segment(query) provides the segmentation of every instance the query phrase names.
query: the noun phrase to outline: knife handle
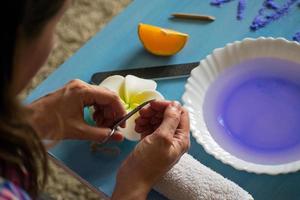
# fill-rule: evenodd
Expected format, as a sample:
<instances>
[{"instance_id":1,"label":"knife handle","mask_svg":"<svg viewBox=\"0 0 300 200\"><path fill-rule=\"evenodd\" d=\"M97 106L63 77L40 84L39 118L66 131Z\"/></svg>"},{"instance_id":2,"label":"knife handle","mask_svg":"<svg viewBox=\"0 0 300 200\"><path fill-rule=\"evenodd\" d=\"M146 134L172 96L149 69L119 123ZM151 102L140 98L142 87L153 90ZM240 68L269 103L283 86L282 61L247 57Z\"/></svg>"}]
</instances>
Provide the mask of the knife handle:
<instances>
[{"instance_id":1,"label":"knife handle","mask_svg":"<svg viewBox=\"0 0 300 200\"><path fill-rule=\"evenodd\" d=\"M98 72L93 74L91 78L91 83L97 85L99 85L103 80L109 76L116 75L126 76L127 75L133 75L141 78L157 80L164 79L178 78L185 77L189 76L192 69L193 69L199 65L199 62L190 62L192 63L177 64L161 66L146 67L121 70L111 71Z\"/></svg>"}]
</instances>

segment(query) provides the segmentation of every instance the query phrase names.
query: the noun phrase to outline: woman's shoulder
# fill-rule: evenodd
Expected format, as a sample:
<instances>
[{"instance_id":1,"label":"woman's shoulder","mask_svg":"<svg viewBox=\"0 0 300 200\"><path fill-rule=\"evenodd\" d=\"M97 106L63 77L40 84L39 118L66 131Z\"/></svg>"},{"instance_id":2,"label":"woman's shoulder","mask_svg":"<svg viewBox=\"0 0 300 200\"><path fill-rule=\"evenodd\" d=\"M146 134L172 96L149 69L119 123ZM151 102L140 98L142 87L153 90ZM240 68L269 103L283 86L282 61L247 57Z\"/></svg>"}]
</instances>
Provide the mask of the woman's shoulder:
<instances>
[{"instance_id":1,"label":"woman's shoulder","mask_svg":"<svg viewBox=\"0 0 300 200\"><path fill-rule=\"evenodd\" d=\"M31 199L27 194L27 193L17 186L11 182L7 180L3 179L5 178L0 177L0 199L11 200L31 200Z\"/></svg>"}]
</instances>

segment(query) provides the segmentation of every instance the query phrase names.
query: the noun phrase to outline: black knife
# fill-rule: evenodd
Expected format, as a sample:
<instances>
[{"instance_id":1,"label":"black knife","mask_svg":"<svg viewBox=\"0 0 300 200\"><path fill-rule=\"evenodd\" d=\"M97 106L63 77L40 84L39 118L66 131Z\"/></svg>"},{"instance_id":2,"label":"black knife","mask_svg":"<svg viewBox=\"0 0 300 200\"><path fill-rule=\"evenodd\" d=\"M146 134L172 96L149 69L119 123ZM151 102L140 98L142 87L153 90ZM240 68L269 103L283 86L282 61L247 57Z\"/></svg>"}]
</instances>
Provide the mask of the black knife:
<instances>
[{"instance_id":1,"label":"black knife","mask_svg":"<svg viewBox=\"0 0 300 200\"><path fill-rule=\"evenodd\" d=\"M157 80L166 79L170 79L186 77L190 75L191 70L198 66L200 62L190 62L192 63L175 64L171 65L157 66L147 67L128 69L122 70L110 71L98 72L92 75L91 79L91 83L96 85L100 84L103 80L109 76L114 75L119 75L124 76L129 75L133 75L141 78Z\"/></svg>"}]
</instances>

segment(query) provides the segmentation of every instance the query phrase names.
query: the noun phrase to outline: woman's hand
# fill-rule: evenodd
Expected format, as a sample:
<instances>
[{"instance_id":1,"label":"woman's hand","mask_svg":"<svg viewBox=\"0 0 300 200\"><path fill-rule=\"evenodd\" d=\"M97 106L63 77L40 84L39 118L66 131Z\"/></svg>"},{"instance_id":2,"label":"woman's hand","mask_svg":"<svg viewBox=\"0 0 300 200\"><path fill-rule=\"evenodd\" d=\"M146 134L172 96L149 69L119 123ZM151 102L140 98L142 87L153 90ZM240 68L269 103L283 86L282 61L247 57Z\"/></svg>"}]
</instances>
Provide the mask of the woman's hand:
<instances>
[{"instance_id":1,"label":"woman's hand","mask_svg":"<svg viewBox=\"0 0 300 200\"><path fill-rule=\"evenodd\" d=\"M136 131L142 133L142 139L133 151L123 163L118 172L115 190L112 199L145 199L151 188L156 182L162 176L177 162L184 152L186 152L190 145L189 134L189 121L188 112L176 102L155 101L150 104L150 107L145 108L140 111L140 116L136 121Z\"/></svg>"},{"instance_id":2,"label":"woman's hand","mask_svg":"<svg viewBox=\"0 0 300 200\"><path fill-rule=\"evenodd\" d=\"M47 95L39 99L28 106L33 112L29 119L33 127L42 138L55 139L84 139L94 141L100 141L106 138L111 130L110 128L113 124L116 121L126 114L126 112L119 97L114 93L106 89L96 86L91 85L79 80L73 80L57 91ZM83 110L85 106L94 106L95 110L93 118L97 123L97 127L90 126L84 121ZM121 140L124 138L119 132L111 138L117 140ZM60 134L59 138L56 134Z\"/></svg>"}]
</instances>

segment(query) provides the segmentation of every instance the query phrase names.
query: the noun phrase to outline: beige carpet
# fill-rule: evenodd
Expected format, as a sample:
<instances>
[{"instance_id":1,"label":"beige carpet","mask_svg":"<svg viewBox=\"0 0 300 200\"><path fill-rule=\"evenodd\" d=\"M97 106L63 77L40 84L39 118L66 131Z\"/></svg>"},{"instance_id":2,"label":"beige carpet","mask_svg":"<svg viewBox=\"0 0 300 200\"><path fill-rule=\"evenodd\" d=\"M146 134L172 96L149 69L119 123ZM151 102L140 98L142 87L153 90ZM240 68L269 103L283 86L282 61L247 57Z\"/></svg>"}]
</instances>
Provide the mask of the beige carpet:
<instances>
[{"instance_id":1,"label":"beige carpet","mask_svg":"<svg viewBox=\"0 0 300 200\"><path fill-rule=\"evenodd\" d=\"M103 28L109 21L133 0L75 0L71 8L67 12L60 23L57 29L57 44L48 61L32 81L28 88L22 93L21 98L23 98L63 62L67 59L77 50L90 38L97 32ZM58 167L53 163L50 163L51 173L47 186L45 190L53 199L61 200L65 199L67 200L71 199L73 200L100 199L98 195L91 191L69 175L62 169Z\"/></svg>"}]
</instances>

